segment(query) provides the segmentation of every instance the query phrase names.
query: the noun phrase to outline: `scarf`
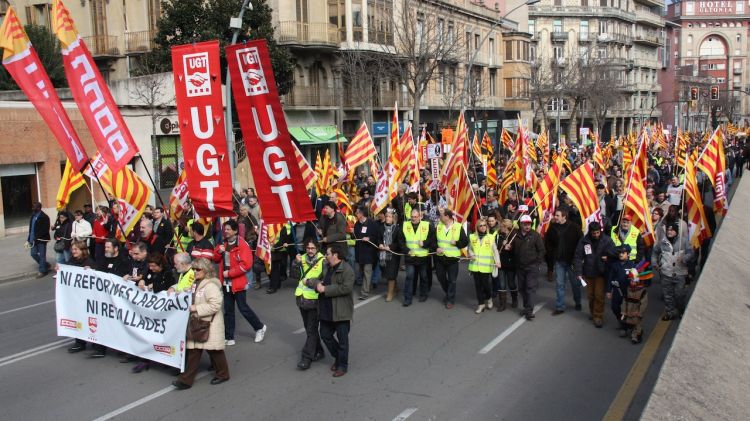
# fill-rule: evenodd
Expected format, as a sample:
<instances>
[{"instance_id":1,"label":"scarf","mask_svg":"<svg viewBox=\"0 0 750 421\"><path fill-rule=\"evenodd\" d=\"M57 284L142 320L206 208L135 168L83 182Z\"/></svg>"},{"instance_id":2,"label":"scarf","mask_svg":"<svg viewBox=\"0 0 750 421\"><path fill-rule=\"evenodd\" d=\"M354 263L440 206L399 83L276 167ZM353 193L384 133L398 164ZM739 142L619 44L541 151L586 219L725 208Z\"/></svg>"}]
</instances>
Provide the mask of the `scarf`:
<instances>
[{"instance_id":1,"label":"scarf","mask_svg":"<svg viewBox=\"0 0 750 421\"><path fill-rule=\"evenodd\" d=\"M384 224L383 240L383 244L387 246L391 246L393 239L393 234L395 230L395 224L390 224L392 225ZM393 255L389 252L384 250L380 251L380 255L379 257L380 261L385 262L390 261Z\"/></svg>"}]
</instances>

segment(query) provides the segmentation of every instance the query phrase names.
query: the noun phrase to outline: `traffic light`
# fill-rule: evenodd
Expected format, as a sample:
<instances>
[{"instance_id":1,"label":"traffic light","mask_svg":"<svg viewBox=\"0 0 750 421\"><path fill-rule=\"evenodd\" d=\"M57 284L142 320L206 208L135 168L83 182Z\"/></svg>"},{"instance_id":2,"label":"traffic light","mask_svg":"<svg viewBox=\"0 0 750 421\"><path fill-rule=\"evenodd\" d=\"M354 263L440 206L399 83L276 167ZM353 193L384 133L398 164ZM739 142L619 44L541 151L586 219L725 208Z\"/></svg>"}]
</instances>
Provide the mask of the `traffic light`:
<instances>
[{"instance_id":1,"label":"traffic light","mask_svg":"<svg viewBox=\"0 0 750 421\"><path fill-rule=\"evenodd\" d=\"M710 99L713 100L718 100L719 98L719 87L717 86L711 86L710 91Z\"/></svg>"},{"instance_id":2,"label":"traffic light","mask_svg":"<svg viewBox=\"0 0 750 421\"><path fill-rule=\"evenodd\" d=\"M690 100L693 101L697 101L698 99L698 97L699 91L697 87L691 87L690 90Z\"/></svg>"}]
</instances>

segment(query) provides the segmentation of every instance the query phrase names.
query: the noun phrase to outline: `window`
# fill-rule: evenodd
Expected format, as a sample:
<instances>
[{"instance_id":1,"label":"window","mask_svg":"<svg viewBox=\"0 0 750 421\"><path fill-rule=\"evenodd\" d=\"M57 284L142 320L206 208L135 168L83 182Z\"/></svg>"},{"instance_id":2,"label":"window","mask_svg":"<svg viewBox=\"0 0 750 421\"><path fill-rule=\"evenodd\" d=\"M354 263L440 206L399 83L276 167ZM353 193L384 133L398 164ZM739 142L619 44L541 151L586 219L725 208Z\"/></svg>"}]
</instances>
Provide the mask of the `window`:
<instances>
[{"instance_id":1,"label":"window","mask_svg":"<svg viewBox=\"0 0 750 421\"><path fill-rule=\"evenodd\" d=\"M608 22L599 20L599 34L607 34L608 32Z\"/></svg>"},{"instance_id":2,"label":"window","mask_svg":"<svg viewBox=\"0 0 750 421\"><path fill-rule=\"evenodd\" d=\"M606 0L600 0L600 6L603 7L607 7L608 5L608 1Z\"/></svg>"},{"instance_id":3,"label":"window","mask_svg":"<svg viewBox=\"0 0 750 421\"><path fill-rule=\"evenodd\" d=\"M564 59L564 52L563 48L559 46L554 46L556 47L553 47L554 58L558 60L560 60Z\"/></svg>"},{"instance_id":4,"label":"window","mask_svg":"<svg viewBox=\"0 0 750 421\"><path fill-rule=\"evenodd\" d=\"M442 44L444 36L445 24L445 23L444 19L440 18L439 17L437 24L437 36L438 42Z\"/></svg>"},{"instance_id":5,"label":"window","mask_svg":"<svg viewBox=\"0 0 750 421\"><path fill-rule=\"evenodd\" d=\"M588 40L589 28L589 21L587 20L582 20L580 21L579 34L579 39L584 40Z\"/></svg>"},{"instance_id":6,"label":"window","mask_svg":"<svg viewBox=\"0 0 750 421\"><path fill-rule=\"evenodd\" d=\"M523 44L521 41L516 41L516 46L515 57L517 61L518 61L522 60L522 56Z\"/></svg>"},{"instance_id":7,"label":"window","mask_svg":"<svg viewBox=\"0 0 750 421\"><path fill-rule=\"evenodd\" d=\"M716 37L710 36L705 40L701 43L700 50L700 56L724 56L726 51L723 43L720 39Z\"/></svg>"},{"instance_id":8,"label":"window","mask_svg":"<svg viewBox=\"0 0 750 421\"><path fill-rule=\"evenodd\" d=\"M454 23L449 21L448 26L448 31L447 35L448 41L448 45L452 45L453 44L454 36Z\"/></svg>"},{"instance_id":9,"label":"window","mask_svg":"<svg viewBox=\"0 0 750 421\"><path fill-rule=\"evenodd\" d=\"M496 87L496 79L497 75L495 69L491 69L489 72L489 95L492 96L497 96Z\"/></svg>"},{"instance_id":10,"label":"window","mask_svg":"<svg viewBox=\"0 0 750 421\"><path fill-rule=\"evenodd\" d=\"M685 14L688 15L694 15L695 12L694 7L694 2L690 2L690 1L685 3Z\"/></svg>"},{"instance_id":11,"label":"window","mask_svg":"<svg viewBox=\"0 0 750 421\"><path fill-rule=\"evenodd\" d=\"M468 61L471 55L471 41L472 37L470 32L466 32L465 35L465 46L466 58Z\"/></svg>"},{"instance_id":12,"label":"window","mask_svg":"<svg viewBox=\"0 0 750 421\"><path fill-rule=\"evenodd\" d=\"M298 22L308 22L308 5L307 0L296 0L296 14Z\"/></svg>"},{"instance_id":13,"label":"window","mask_svg":"<svg viewBox=\"0 0 750 421\"><path fill-rule=\"evenodd\" d=\"M741 34L736 34L736 42L739 43L741 42Z\"/></svg>"},{"instance_id":14,"label":"window","mask_svg":"<svg viewBox=\"0 0 750 421\"><path fill-rule=\"evenodd\" d=\"M448 82L449 84L448 95L454 95L455 91L456 75L456 68L454 67L450 67L449 70L449 75Z\"/></svg>"},{"instance_id":15,"label":"window","mask_svg":"<svg viewBox=\"0 0 750 421\"><path fill-rule=\"evenodd\" d=\"M529 43L524 41L522 41L521 44L523 48L523 61L529 62Z\"/></svg>"},{"instance_id":16,"label":"window","mask_svg":"<svg viewBox=\"0 0 750 421\"><path fill-rule=\"evenodd\" d=\"M474 34L474 50L478 50L479 49L480 39L480 35L478 34Z\"/></svg>"},{"instance_id":17,"label":"window","mask_svg":"<svg viewBox=\"0 0 750 421\"><path fill-rule=\"evenodd\" d=\"M161 189L173 188L182 169L183 165L183 157L180 155L182 150L179 136L157 136L157 168L158 182Z\"/></svg>"},{"instance_id":18,"label":"window","mask_svg":"<svg viewBox=\"0 0 750 421\"><path fill-rule=\"evenodd\" d=\"M488 43L489 41L488 49L489 47L489 64L494 66L495 62L495 41L493 38L489 38Z\"/></svg>"},{"instance_id":19,"label":"window","mask_svg":"<svg viewBox=\"0 0 750 421\"><path fill-rule=\"evenodd\" d=\"M536 46L534 45L530 45L529 48L530 62L532 63L536 63Z\"/></svg>"},{"instance_id":20,"label":"window","mask_svg":"<svg viewBox=\"0 0 750 421\"><path fill-rule=\"evenodd\" d=\"M27 24L30 24L44 26L49 29L51 28L51 4L36 4L31 6L26 6L25 10L26 14Z\"/></svg>"},{"instance_id":21,"label":"window","mask_svg":"<svg viewBox=\"0 0 750 421\"><path fill-rule=\"evenodd\" d=\"M535 28L535 20L529 20L528 23L528 32L533 36L531 37L535 36L536 31Z\"/></svg>"},{"instance_id":22,"label":"window","mask_svg":"<svg viewBox=\"0 0 750 421\"><path fill-rule=\"evenodd\" d=\"M553 30L555 33L559 33L563 31L562 22L561 20L554 20L553 23Z\"/></svg>"},{"instance_id":23,"label":"window","mask_svg":"<svg viewBox=\"0 0 750 421\"><path fill-rule=\"evenodd\" d=\"M564 99L558 98L554 98L556 99L551 99L547 104L547 110L550 111L569 111L569 106L568 102Z\"/></svg>"},{"instance_id":24,"label":"window","mask_svg":"<svg viewBox=\"0 0 750 421\"><path fill-rule=\"evenodd\" d=\"M588 5L588 0L581 0L581 6L587 7Z\"/></svg>"},{"instance_id":25,"label":"window","mask_svg":"<svg viewBox=\"0 0 750 421\"><path fill-rule=\"evenodd\" d=\"M735 13L739 15L744 14L744 2L742 1L737 1L735 4Z\"/></svg>"},{"instance_id":26,"label":"window","mask_svg":"<svg viewBox=\"0 0 750 421\"><path fill-rule=\"evenodd\" d=\"M513 56L512 53L512 48L513 42L511 41L505 41L505 60L510 61L511 61Z\"/></svg>"},{"instance_id":27,"label":"window","mask_svg":"<svg viewBox=\"0 0 750 421\"><path fill-rule=\"evenodd\" d=\"M447 86L447 83L444 66L440 66L438 70L438 92L441 94L445 94Z\"/></svg>"},{"instance_id":28,"label":"window","mask_svg":"<svg viewBox=\"0 0 750 421\"><path fill-rule=\"evenodd\" d=\"M423 42L424 32L424 14L422 13L417 13L416 33L415 35L417 43L419 46Z\"/></svg>"}]
</instances>

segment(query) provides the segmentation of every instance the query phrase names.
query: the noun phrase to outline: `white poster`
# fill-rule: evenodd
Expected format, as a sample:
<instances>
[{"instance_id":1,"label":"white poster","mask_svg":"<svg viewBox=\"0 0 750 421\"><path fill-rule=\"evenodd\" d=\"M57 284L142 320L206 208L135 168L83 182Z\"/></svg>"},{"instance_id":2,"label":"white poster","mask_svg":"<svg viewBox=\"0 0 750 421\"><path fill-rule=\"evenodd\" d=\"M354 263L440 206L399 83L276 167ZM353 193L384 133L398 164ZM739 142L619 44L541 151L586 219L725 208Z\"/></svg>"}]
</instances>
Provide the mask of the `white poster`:
<instances>
[{"instance_id":1,"label":"white poster","mask_svg":"<svg viewBox=\"0 0 750 421\"><path fill-rule=\"evenodd\" d=\"M165 292L157 293L140 290L133 282L124 280L118 276L94 270L65 265L60 265L56 280L57 335L81 339L93 343L99 344L170 366L184 369L185 337L192 294L186 293L169 295Z\"/></svg>"}]
</instances>

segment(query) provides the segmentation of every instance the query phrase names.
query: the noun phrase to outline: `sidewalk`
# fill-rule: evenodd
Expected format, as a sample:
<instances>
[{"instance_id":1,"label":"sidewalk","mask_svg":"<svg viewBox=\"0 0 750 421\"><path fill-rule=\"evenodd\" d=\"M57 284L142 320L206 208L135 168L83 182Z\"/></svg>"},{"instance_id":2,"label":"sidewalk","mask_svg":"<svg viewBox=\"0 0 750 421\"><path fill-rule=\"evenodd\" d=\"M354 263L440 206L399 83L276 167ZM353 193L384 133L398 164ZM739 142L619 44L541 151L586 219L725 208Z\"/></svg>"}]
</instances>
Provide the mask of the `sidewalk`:
<instances>
[{"instance_id":1,"label":"sidewalk","mask_svg":"<svg viewBox=\"0 0 750 421\"><path fill-rule=\"evenodd\" d=\"M11 235L0 239L0 268L4 268L0 273L0 283L8 282L21 279L35 276L37 273L37 264L31 257L29 251L24 248L24 244L28 234L22 234ZM47 262L54 266L55 256L55 252L48 246L47 253Z\"/></svg>"}]
</instances>

